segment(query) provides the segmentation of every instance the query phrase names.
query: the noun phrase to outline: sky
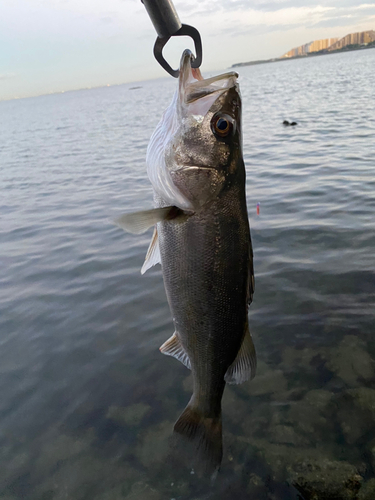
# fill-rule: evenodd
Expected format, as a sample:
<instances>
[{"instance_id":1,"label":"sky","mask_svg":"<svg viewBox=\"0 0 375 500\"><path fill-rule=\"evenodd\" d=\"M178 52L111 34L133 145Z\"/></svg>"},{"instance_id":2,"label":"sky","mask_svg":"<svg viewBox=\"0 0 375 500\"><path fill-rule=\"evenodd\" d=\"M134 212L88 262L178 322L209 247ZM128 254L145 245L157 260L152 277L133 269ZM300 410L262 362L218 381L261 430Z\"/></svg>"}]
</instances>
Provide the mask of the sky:
<instances>
[{"instance_id":1,"label":"sky","mask_svg":"<svg viewBox=\"0 0 375 500\"><path fill-rule=\"evenodd\" d=\"M141 0L0 0L0 100L33 96L76 89L118 84L167 76L155 60L152 54L156 33ZM174 4L182 23L193 25L200 31L203 44L203 57L202 72L225 69L237 62L279 57L292 48L314 40L333 37L341 37L353 32L375 29L375 3L363 3L359 0L329 0L318 2L303 0L175 0ZM177 67L183 48L194 48L189 38L174 38L167 43L164 54L172 67Z\"/></svg>"}]
</instances>

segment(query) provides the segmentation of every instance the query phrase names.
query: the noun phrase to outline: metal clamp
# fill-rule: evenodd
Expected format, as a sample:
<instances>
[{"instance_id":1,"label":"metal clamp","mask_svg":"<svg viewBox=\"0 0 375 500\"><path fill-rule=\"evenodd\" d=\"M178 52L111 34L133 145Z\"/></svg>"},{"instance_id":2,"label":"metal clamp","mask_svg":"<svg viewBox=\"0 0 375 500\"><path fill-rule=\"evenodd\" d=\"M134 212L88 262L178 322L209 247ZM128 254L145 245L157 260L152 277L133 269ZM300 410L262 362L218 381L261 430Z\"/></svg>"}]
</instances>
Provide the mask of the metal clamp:
<instances>
[{"instance_id":1,"label":"metal clamp","mask_svg":"<svg viewBox=\"0 0 375 500\"><path fill-rule=\"evenodd\" d=\"M177 78L179 75L179 69L173 70L163 56L162 51L166 44L172 36L190 36L194 41L196 56L192 63L192 68L198 68L202 62L202 47L201 38L198 30L191 26L187 25L181 23L173 4L171 0L142 0L158 35L154 47L154 56L159 63L168 73Z\"/></svg>"},{"instance_id":2,"label":"metal clamp","mask_svg":"<svg viewBox=\"0 0 375 500\"><path fill-rule=\"evenodd\" d=\"M191 26L183 24L182 27L172 36L190 36L194 42L196 55L191 64L192 68L199 68L202 62L202 47L201 38L198 30ZM158 37L155 43L154 48L154 55L156 59L163 68L173 77L178 78L179 74L179 69L174 70L168 63L165 59L162 53L163 48L171 37L163 38Z\"/></svg>"}]
</instances>

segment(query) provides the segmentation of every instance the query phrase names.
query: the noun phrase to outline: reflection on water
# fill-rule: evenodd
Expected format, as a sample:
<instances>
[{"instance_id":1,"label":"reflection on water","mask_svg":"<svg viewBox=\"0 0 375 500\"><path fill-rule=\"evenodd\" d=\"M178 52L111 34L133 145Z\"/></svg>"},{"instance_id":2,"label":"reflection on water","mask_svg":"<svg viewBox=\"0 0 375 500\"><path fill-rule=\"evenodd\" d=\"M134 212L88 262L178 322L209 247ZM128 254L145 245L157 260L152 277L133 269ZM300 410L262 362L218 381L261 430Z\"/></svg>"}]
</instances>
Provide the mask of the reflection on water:
<instances>
[{"instance_id":1,"label":"reflection on water","mask_svg":"<svg viewBox=\"0 0 375 500\"><path fill-rule=\"evenodd\" d=\"M191 377L185 367L173 359L161 356L157 348L174 332L159 269L139 275L151 233L137 237L120 232L110 221L120 213L150 207L153 194L145 174L144 156L150 134L171 97L175 83L173 79L142 83L142 87L129 91L135 84L0 103L0 189L0 260L0 387L0 499L60 500L175 499L249 499L264 500L315 499L373 500L375 496L375 370L374 311L375 183L373 173L375 153L375 91L371 83L375 51L365 51L241 68L244 120L244 155L247 167L247 194L255 258L256 288L249 323L257 348L259 364L257 376L251 383L226 388L223 400L224 454L221 473L213 487L171 454L170 439L174 422L191 396ZM299 122L296 127L283 127L283 119Z\"/></svg>"}]
</instances>

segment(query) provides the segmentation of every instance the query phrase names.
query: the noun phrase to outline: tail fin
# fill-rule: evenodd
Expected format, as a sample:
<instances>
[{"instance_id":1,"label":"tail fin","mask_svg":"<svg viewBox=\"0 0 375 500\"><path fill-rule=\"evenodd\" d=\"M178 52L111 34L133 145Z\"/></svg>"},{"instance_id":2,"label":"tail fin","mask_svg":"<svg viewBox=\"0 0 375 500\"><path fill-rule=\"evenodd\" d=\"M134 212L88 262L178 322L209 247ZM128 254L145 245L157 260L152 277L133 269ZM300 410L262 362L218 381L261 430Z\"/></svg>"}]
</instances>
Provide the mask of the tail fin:
<instances>
[{"instance_id":1,"label":"tail fin","mask_svg":"<svg viewBox=\"0 0 375 500\"><path fill-rule=\"evenodd\" d=\"M216 418L206 417L196 408L189 404L176 422L174 427L174 431L189 440L195 448L199 462L203 464L206 472L214 472L218 470L220 466L222 458L222 422L221 413Z\"/></svg>"}]
</instances>

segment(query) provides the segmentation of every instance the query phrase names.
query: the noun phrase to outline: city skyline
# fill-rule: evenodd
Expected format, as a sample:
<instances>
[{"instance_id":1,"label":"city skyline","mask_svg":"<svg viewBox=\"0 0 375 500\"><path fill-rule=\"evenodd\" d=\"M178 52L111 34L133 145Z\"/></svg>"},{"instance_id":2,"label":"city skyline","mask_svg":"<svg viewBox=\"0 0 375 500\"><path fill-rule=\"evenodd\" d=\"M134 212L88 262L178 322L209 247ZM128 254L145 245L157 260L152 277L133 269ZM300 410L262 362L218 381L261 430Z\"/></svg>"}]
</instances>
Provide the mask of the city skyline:
<instances>
[{"instance_id":1,"label":"city skyline","mask_svg":"<svg viewBox=\"0 0 375 500\"><path fill-rule=\"evenodd\" d=\"M340 38L338 37L315 40L294 48L282 55L281 58L297 57L324 50L331 51L341 49L349 45L365 45L375 41L375 30L368 30L360 32L350 33Z\"/></svg>"},{"instance_id":2,"label":"city skyline","mask_svg":"<svg viewBox=\"0 0 375 500\"><path fill-rule=\"evenodd\" d=\"M153 79L167 76L155 60L152 52L156 34L141 0L79 0L14 0L7 2L3 0L0 21L0 100L26 97L77 89ZM339 39L350 33L374 29L375 23L375 3L360 3L356 0L325 0L324 5L303 0L175 0L174 4L182 22L196 27L201 33L203 45L202 74L224 70L239 60L278 58L292 47L301 45L307 41L324 39L334 34ZM193 49L193 45L187 38L170 40L165 49L165 56L173 67L177 66L183 49L187 47Z\"/></svg>"}]
</instances>

